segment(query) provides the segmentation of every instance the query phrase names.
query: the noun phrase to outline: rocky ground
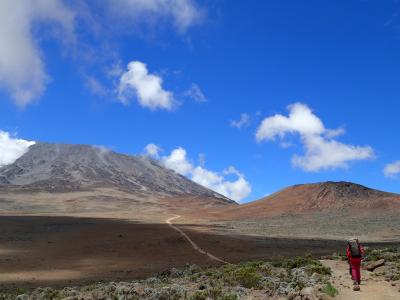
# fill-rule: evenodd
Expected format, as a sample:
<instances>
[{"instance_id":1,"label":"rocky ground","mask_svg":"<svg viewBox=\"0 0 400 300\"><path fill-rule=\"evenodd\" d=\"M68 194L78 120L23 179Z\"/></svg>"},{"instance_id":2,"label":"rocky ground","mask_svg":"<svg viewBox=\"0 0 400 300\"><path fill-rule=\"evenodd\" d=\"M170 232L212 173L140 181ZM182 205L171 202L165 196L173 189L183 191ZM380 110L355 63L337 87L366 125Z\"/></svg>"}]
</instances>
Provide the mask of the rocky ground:
<instances>
[{"instance_id":1,"label":"rocky ground","mask_svg":"<svg viewBox=\"0 0 400 300\"><path fill-rule=\"evenodd\" d=\"M336 289L330 284L331 270L321 264L321 262L310 257L297 257L292 259L278 260L271 262L254 262L238 264L228 264L218 267L203 269L195 265L187 266L184 270L172 269L145 280L126 282L99 283L80 287L68 287L60 289L48 288L39 288L25 291L17 289L3 290L0 294L0 299L16 299L20 300L47 299L83 300L96 299L143 299L166 300L191 299L195 300L216 299L223 300L240 299L327 299L336 293Z\"/></svg>"}]
</instances>

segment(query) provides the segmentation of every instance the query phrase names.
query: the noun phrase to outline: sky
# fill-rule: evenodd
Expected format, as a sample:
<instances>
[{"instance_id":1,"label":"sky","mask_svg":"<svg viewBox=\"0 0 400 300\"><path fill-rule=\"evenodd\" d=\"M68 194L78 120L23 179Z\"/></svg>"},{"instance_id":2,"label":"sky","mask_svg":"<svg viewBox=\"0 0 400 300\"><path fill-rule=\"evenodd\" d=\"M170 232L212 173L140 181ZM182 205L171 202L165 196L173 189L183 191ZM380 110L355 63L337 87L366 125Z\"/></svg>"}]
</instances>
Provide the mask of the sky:
<instances>
[{"instance_id":1,"label":"sky","mask_svg":"<svg viewBox=\"0 0 400 300\"><path fill-rule=\"evenodd\" d=\"M56 0L15 1L3 0L0 4L0 166L12 163L35 141L44 142L100 145L121 153L147 155L179 173L197 182L243 203L261 198L289 185L325 181L351 181L382 190L400 193L400 83L400 2L393 0L374 0L300 1L290 0L242 1L214 0L109 0L101 1L79 0L68 1Z\"/></svg>"}]
</instances>

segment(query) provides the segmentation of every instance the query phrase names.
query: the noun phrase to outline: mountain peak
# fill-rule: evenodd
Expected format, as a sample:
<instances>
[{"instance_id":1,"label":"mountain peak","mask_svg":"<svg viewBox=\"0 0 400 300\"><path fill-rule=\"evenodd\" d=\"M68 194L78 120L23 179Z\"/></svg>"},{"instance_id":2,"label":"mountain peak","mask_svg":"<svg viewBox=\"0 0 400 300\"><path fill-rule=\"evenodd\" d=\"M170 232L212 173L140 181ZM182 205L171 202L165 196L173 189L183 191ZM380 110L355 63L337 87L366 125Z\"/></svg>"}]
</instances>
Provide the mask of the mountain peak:
<instances>
[{"instance_id":1,"label":"mountain peak","mask_svg":"<svg viewBox=\"0 0 400 300\"><path fill-rule=\"evenodd\" d=\"M11 164L0 168L0 187L16 188L26 190L59 192L91 189L102 187L111 187L133 193L140 197L156 196L171 197L188 195L202 197L211 197L222 203L230 204L235 202L193 182L169 169L162 166L156 161L144 156L133 156L117 153L102 147L83 145L36 143L30 147L28 152Z\"/></svg>"}]
</instances>

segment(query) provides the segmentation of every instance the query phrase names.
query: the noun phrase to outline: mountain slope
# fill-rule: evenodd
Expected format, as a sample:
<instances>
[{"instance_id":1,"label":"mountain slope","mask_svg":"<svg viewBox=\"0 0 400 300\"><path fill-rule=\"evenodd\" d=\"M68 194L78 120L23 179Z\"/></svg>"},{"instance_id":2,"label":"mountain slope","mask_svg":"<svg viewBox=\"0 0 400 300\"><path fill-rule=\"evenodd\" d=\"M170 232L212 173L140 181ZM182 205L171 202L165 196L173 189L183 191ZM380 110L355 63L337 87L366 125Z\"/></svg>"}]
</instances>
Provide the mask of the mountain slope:
<instances>
[{"instance_id":1,"label":"mountain slope","mask_svg":"<svg viewBox=\"0 0 400 300\"><path fill-rule=\"evenodd\" d=\"M160 166L157 162L146 157L138 156L130 156L116 153L102 148L84 145L50 144L38 143L30 147L29 151L14 163L0 169L0 187L16 186L34 190L49 191L63 191L85 189L100 187L114 187L141 195L149 194L154 195L173 196L186 195L212 197L231 203L229 199L191 181L173 171Z\"/></svg>"},{"instance_id":2,"label":"mountain slope","mask_svg":"<svg viewBox=\"0 0 400 300\"><path fill-rule=\"evenodd\" d=\"M400 241L400 221L399 217L400 209L400 195L375 190L357 184L346 182L325 182L313 184L297 185L282 190L261 200L238 206L224 207L208 212L209 219L216 222L223 222L237 234L265 236L266 237L306 238L345 240L355 235L363 241Z\"/></svg>"},{"instance_id":3,"label":"mountain slope","mask_svg":"<svg viewBox=\"0 0 400 300\"><path fill-rule=\"evenodd\" d=\"M400 209L400 195L371 189L361 185L348 182L325 182L321 183L298 185L286 188L274 194L260 200L237 207L229 207L219 212L223 217L236 219L245 218L261 218L271 216L276 216L285 214L310 213L318 211L362 211L388 209Z\"/></svg>"},{"instance_id":4,"label":"mountain slope","mask_svg":"<svg viewBox=\"0 0 400 300\"><path fill-rule=\"evenodd\" d=\"M102 148L84 145L50 144L38 143L31 146L27 152L12 164L0 168L0 214L31 214L108 217L163 221L166 214L175 213L182 213L206 208L211 209L237 203L188 179L162 166L158 162L143 156L132 156L120 154Z\"/></svg>"}]
</instances>

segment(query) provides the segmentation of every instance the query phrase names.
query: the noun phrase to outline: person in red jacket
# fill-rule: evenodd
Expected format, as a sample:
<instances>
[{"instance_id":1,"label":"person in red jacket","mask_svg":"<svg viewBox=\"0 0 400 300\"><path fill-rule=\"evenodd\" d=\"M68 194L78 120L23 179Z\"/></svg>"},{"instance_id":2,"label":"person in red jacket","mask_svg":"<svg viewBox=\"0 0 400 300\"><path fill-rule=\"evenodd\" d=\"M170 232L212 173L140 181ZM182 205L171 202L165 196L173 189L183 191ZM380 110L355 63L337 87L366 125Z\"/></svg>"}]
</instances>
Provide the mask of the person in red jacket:
<instances>
[{"instance_id":1,"label":"person in red jacket","mask_svg":"<svg viewBox=\"0 0 400 300\"><path fill-rule=\"evenodd\" d=\"M360 244L358 239L354 238L349 240L347 246L347 251L346 251L351 273L352 279L354 283L354 290L359 290L359 285L361 281L361 275L360 273L361 263L364 253L363 247Z\"/></svg>"}]
</instances>

